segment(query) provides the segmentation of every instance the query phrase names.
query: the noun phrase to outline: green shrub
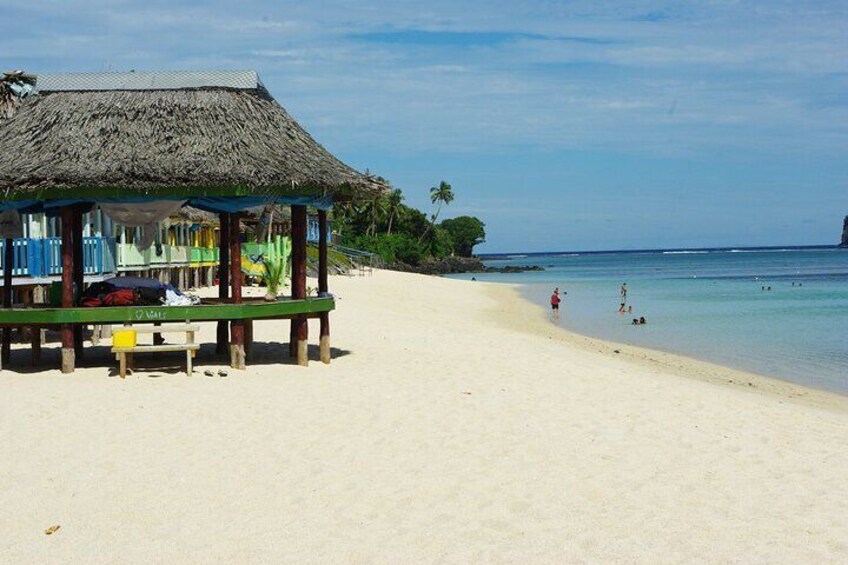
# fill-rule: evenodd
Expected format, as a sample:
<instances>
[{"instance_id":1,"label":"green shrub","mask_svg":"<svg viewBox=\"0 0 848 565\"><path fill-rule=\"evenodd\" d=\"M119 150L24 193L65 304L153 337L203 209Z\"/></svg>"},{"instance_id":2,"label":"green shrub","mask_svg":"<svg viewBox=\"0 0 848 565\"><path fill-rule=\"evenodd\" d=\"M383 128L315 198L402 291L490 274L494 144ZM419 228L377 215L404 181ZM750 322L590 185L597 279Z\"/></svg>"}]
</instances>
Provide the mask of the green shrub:
<instances>
[{"instance_id":1,"label":"green shrub","mask_svg":"<svg viewBox=\"0 0 848 565\"><path fill-rule=\"evenodd\" d=\"M424 246L418 243L414 237L401 233L379 234L373 236L362 235L346 240L344 244L359 249L375 253L380 256L383 261L389 264L400 262L411 265L418 265L426 255Z\"/></svg>"}]
</instances>

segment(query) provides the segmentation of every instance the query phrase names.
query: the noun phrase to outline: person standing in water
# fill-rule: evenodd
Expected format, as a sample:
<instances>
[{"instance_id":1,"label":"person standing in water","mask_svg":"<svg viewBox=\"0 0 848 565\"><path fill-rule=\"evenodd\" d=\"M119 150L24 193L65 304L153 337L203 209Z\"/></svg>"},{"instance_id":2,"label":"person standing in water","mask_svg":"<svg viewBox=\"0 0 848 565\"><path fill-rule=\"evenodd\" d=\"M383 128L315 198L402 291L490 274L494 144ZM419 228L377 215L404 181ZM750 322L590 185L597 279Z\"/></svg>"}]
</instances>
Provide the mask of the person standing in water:
<instances>
[{"instance_id":1,"label":"person standing in water","mask_svg":"<svg viewBox=\"0 0 848 565\"><path fill-rule=\"evenodd\" d=\"M556 288L551 296L550 300L553 316L555 319L559 319L559 307L561 300L559 294L559 290L560 289Z\"/></svg>"},{"instance_id":2,"label":"person standing in water","mask_svg":"<svg viewBox=\"0 0 848 565\"><path fill-rule=\"evenodd\" d=\"M620 299L621 297L620 306L618 312L622 314L626 312L627 290L626 282L623 282L620 291Z\"/></svg>"}]
</instances>

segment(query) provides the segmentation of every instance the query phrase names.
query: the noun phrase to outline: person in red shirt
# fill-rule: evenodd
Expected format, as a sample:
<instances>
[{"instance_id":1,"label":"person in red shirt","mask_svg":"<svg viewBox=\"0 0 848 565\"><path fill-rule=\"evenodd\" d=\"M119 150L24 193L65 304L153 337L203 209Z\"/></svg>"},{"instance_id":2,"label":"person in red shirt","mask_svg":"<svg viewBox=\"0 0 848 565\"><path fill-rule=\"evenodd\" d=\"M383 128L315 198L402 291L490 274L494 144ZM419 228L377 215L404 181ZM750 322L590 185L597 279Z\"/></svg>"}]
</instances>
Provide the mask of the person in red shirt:
<instances>
[{"instance_id":1,"label":"person in red shirt","mask_svg":"<svg viewBox=\"0 0 848 565\"><path fill-rule=\"evenodd\" d=\"M555 288L550 300L554 319L559 319L559 307L561 300L559 293L559 289Z\"/></svg>"}]
</instances>

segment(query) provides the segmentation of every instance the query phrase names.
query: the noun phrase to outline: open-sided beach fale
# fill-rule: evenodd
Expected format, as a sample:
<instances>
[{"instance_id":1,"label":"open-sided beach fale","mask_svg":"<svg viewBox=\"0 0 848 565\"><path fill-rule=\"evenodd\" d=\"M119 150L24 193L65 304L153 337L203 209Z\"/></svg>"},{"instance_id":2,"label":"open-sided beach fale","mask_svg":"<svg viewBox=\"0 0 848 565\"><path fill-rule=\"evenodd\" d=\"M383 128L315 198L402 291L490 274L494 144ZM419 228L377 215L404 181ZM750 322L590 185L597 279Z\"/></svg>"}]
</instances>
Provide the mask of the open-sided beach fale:
<instances>
[{"instance_id":1,"label":"open-sided beach fale","mask_svg":"<svg viewBox=\"0 0 848 565\"><path fill-rule=\"evenodd\" d=\"M211 72L65 73L39 76L35 83L37 94L24 99L12 117L0 123L0 211L39 212L62 217L62 309L29 306L11 308L11 268L4 272L4 308L0 313L5 355L8 359L9 327L59 327L62 335L62 372L74 371L75 357L83 354L82 327L86 324L146 323L179 320L219 320L218 347L223 350L229 335L231 366L243 369L254 319L288 318L292 320L290 348L301 364L307 363L307 317L314 316L321 319L321 359L329 363L329 312L335 306L327 284L327 212L334 202L380 191L382 183L343 164L312 139L271 96L254 71ZM127 218L136 215L169 213L183 205L219 215L219 297L188 310L156 306L138 307L86 308L76 305L74 289L83 289L83 214L96 205ZM245 301L242 296L240 217L246 210L267 204L291 207L292 262L291 297L273 302ZM306 297L306 237L307 207L317 209L320 234L318 296ZM39 331L32 331L34 353L37 361ZM7 264L11 265L12 242L6 241Z\"/></svg>"}]
</instances>

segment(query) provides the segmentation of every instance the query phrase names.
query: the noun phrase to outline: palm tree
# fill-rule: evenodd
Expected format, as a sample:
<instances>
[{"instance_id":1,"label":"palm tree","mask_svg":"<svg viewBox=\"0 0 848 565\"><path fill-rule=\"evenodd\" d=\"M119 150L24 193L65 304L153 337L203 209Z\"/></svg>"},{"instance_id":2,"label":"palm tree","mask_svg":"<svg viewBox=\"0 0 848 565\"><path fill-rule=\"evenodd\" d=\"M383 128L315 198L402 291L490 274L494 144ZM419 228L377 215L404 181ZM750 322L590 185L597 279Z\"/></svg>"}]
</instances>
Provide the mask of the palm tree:
<instances>
[{"instance_id":1,"label":"palm tree","mask_svg":"<svg viewBox=\"0 0 848 565\"><path fill-rule=\"evenodd\" d=\"M13 71L0 74L0 119L6 119L11 118L20 104L22 99L31 94L34 90L36 79L35 75L28 74L22 71Z\"/></svg>"},{"instance_id":2,"label":"palm tree","mask_svg":"<svg viewBox=\"0 0 848 565\"><path fill-rule=\"evenodd\" d=\"M379 221L386 216L388 203L386 198L380 195L373 198L368 204L368 210L370 225L365 235L376 235L376 226Z\"/></svg>"},{"instance_id":3,"label":"palm tree","mask_svg":"<svg viewBox=\"0 0 848 565\"><path fill-rule=\"evenodd\" d=\"M454 200L454 194L451 185L445 181L441 181L439 187L430 187L430 194L431 202L434 204L439 203L435 213L431 215L431 223L420 237L418 241L421 242L435 225L437 219L443 204L447 205Z\"/></svg>"},{"instance_id":4,"label":"palm tree","mask_svg":"<svg viewBox=\"0 0 848 565\"><path fill-rule=\"evenodd\" d=\"M430 191L431 203L438 203L438 207L436 213L434 214L432 223L434 224L440 212L442 204L448 205L447 204L454 200L454 194L451 185L445 181L441 181L439 187L431 187Z\"/></svg>"},{"instance_id":5,"label":"palm tree","mask_svg":"<svg viewBox=\"0 0 848 565\"><path fill-rule=\"evenodd\" d=\"M393 189L388 195L387 200L388 220L387 235L391 234L393 222L394 218L399 216L401 203L404 199L401 189Z\"/></svg>"}]
</instances>

